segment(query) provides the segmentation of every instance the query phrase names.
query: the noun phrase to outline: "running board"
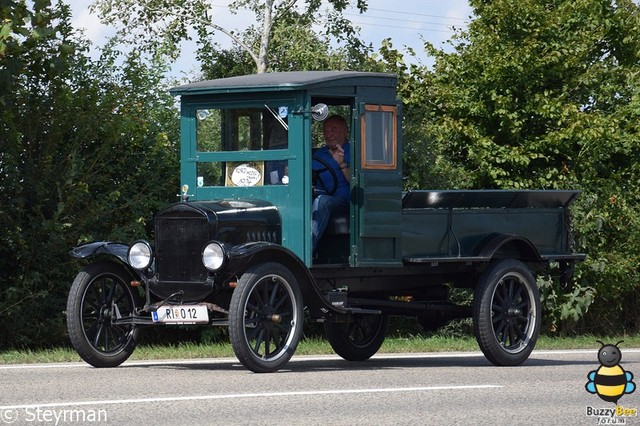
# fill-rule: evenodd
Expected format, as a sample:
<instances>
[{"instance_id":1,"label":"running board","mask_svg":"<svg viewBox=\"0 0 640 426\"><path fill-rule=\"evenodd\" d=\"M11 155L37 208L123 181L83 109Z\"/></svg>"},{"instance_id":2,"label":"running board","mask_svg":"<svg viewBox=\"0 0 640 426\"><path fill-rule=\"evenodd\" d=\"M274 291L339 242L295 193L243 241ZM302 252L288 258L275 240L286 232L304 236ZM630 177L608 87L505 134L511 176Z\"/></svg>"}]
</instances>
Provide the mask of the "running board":
<instances>
[{"instance_id":1,"label":"running board","mask_svg":"<svg viewBox=\"0 0 640 426\"><path fill-rule=\"evenodd\" d=\"M382 315L382 311L377 309L369 309L350 307L346 307L348 308L344 308L348 313L353 314L378 315Z\"/></svg>"}]
</instances>

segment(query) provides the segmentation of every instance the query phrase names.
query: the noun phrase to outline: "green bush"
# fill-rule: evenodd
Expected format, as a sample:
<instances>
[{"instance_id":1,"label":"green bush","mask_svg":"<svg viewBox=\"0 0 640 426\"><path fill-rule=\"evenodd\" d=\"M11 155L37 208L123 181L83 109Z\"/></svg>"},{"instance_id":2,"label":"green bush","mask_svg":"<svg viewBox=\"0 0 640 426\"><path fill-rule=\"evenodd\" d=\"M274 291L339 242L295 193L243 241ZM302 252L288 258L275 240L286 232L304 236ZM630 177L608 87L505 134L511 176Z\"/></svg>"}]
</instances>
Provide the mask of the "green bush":
<instances>
[{"instance_id":1,"label":"green bush","mask_svg":"<svg viewBox=\"0 0 640 426\"><path fill-rule=\"evenodd\" d=\"M160 89L161 64L146 64L134 51L124 58L106 49L100 61L94 62L86 58L88 46L73 33L69 24L70 16L68 6L41 1L33 4L33 10L23 7L3 9L3 30L0 34L0 137L2 144L0 159L0 290L0 349L59 345L66 340L64 314L67 292L81 264L67 254L71 247L87 241L105 239L127 241L144 236L146 223L162 202L173 201L167 194L174 194L177 187L177 113L171 97Z\"/></svg>"}]
</instances>

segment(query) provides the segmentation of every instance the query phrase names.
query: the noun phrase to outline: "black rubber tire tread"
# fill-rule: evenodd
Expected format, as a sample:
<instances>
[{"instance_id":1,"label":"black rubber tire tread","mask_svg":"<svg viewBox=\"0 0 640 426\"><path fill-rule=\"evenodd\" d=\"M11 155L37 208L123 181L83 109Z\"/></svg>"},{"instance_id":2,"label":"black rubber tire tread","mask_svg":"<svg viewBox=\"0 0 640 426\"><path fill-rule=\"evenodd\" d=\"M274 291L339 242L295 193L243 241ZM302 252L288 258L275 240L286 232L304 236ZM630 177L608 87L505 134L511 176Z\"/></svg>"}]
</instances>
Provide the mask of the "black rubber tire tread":
<instances>
[{"instance_id":1,"label":"black rubber tire tread","mask_svg":"<svg viewBox=\"0 0 640 426\"><path fill-rule=\"evenodd\" d=\"M279 263L267 262L253 266L240 277L231 299L229 314L229 331L231 343L238 360L248 369L257 373L275 372L285 366L295 351L302 335L304 318L302 293L295 275L285 266ZM271 320L266 316L280 315L280 321ZM274 351L269 350L271 343L275 344ZM254 327L247 326L248 323L255 323Z\"/></svg>"},{"instance_id":2,"label":"black rubber tire tread","mask_svg":"<svg viewBox=\"0 0 640 426\"><path fill-rule=\"evenodd\" d=\"M110 261L99 261L88 266L78 273L73 282L67 300L67 329L73 347L83 360L94 367L103 368L115 367L126 361L133 352L139 339L140 329L133 325L127 325L115 326L101 314L110 308L106 305L113 305L113 291L117 292L115 301L123 315L130 315L135 307L140 306L141 300L140 296L135 289L130 286L132 278L128 271L122 266ZM92 319L96 306L95 300L98 296L103 297L102 304L98 309L101 313L95 312L96 318ZM89 336L94 326L99 328L95 336ZM106 288L103 284L111 284L111 289ZM114 347L108 347L111 342Z\"/></svg>"},{"instance_id":3,"label":"black rubber tire tread","mask_svg":"<svg viewBox=\"0 0 640 426\"><path fill-rule=\"evenodd\" d=\"M487 268L481 276L474 293L473 318L475 336L481 350L490 362L498 366L517 366L527 360L535 346L541 328L541 306L539 292L534 276L524 263L516 259L497 260Z\"/></svg>"},{"instance_id":4,"label":"black rubber tire tread","mask_svg":"<svg viewBox=\"0 0 640 426\"><path fill-rule=\"evenodd\" d=\"M388 329L389 317L385 315L372 315L354 314L348 323L333 322L325 321L324 327L327 338L334 351L342 358L349 361L365 361L377 353L384 341Z\"/></svg>"}]
</instances>

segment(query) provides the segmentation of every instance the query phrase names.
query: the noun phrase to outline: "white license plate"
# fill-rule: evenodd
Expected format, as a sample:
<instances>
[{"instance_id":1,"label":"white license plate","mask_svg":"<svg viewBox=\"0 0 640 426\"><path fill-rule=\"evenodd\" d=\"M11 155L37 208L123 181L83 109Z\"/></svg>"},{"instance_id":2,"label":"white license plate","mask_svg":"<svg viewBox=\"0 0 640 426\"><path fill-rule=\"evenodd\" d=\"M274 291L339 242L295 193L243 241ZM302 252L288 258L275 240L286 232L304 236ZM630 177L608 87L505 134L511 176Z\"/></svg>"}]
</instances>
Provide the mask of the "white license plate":
<instances>
[{"instance_id":1,"label":"white license plate","mask_svg":"<svg viewBox=\"0 0 640 426\"><path fill-rule=\"evenodd\" d=\"M207 323L209 322L208 311L206 305L165 305L152 312L152 316L153 322L180 324L188 324Z\"/></svg>"}]
</instances>

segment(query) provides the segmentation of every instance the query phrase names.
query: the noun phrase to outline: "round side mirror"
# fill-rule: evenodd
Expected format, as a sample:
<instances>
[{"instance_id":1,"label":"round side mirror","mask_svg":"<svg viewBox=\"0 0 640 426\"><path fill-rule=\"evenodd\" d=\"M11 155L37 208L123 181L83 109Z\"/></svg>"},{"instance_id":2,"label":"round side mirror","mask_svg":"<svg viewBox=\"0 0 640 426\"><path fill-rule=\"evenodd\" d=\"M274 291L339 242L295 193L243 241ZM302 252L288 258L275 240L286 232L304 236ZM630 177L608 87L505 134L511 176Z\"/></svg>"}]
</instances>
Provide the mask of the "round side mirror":
<instances>
[{"instance_id":1,"label":"round side mirror","mask_svg":"<svg viewBox=\"0 0 640 426\"><path fill-rule=\"evenodd\" d=\"M328 116L329 112L328 106L326 104L322 103L318 103L311 108L311 114L313 119L317 121L321 121L325 120Z\"/></svg>"}]
</instances>

